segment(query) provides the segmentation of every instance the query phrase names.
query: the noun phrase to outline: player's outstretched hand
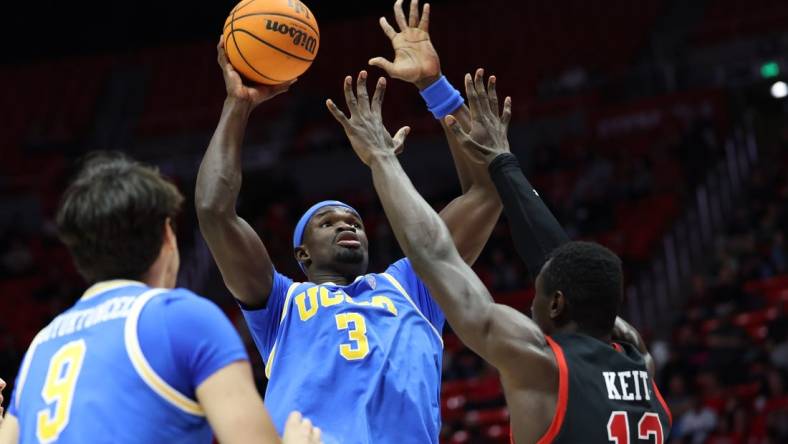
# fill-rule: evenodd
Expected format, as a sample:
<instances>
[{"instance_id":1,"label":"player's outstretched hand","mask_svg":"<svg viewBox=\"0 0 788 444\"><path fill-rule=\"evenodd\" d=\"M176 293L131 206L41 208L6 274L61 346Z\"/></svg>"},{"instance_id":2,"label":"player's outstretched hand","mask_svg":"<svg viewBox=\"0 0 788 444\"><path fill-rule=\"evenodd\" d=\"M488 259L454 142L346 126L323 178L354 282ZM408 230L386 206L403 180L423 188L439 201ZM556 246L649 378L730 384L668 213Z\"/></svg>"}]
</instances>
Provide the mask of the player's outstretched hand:
<instances>
[{"instance_id":1,"label":"player's outstretched hand","mask_svg":"<svg viewBox=\"0 0 788 444\"><path fill-rule=\"evenodd\" d=\"M322 444L321 436L321 432L319 428L313 426L310 420L302 417L301 413L293 411L289 416L286 422L283 439L283 444Z\"/></svg>"},{"instance_id":2,"label":"player's outstretched hand","mask_svg":"<svg viewBox=\"0 0 788 444\"><path fill-rule=\"evenodd\" d=\"M221 35L217 48L217 59L222 71L225 83L228 98L236 99L248 103L254 107L267 100L287 91L289 88L297 79L278 85L264 85L260 84L252 86L248 86L244 84L240 75L234 68L228 59L224 47L224 37Z\"/></svg>"},{"instance_id":3,"label":"player's outstretched hand","mask_svg":"<svg viewBox=\"0 0 788 444\"><path fill-rule=\"evenodd\" d=\"M386 87L386 78L379 78L374 94L370 102L366 86L367 72L362 70L358 76L355 95L352 89L352 78L348 75L344 81L344 92L346 101L351 117L349 118L329 99L326 104L330 112L343 127L356 154L366 165L370 165L375 159L401 152L404 145L404 141L411 129L407 126L399 129L393 138L383 125L381 108Z\"/></svg>"},{"instance_id":4,"label":"player's outstretched hand","mask_svg":"<svg viewBox=\"0 0 788 444\"><path fill-rule=\"evenodd\" d=\"M428 32L429 28L430 4L424 4L421 15L419 15L418 0L410 0L410 6L409 17L406 19L403 9L403 0L397 0L394 6L394 13L399 32L394 29L388 22L385 17L380 17L380 26L391 41L395 54L394 63L382 57L375 57L369 60L369 64L385 70L389 76L415 84L420 89L424 89L435 81L440 78L441 73L439 57L432 43Z\"/></svg>"},{"instance_id":5,"label":"player's outstretched hand","mask_svg":"<svg viewBox=\"0 0 788 444\"><path fill-rule=\"evenodd\" d=\"M496 89L496 76L490 76L485 88L483 69L478 69L473 79L469 73L465 77L465 87L471 115L471 131L466 133L453 115L446 116L445 121L466 150L470 152L475 159L490 164L494 158L503 153L510 152L508 137L508 128L511 117L511 106L512 102L510 97L505 98L502 112L499 111L499 104Z\"/></svg>"}]
</instances>

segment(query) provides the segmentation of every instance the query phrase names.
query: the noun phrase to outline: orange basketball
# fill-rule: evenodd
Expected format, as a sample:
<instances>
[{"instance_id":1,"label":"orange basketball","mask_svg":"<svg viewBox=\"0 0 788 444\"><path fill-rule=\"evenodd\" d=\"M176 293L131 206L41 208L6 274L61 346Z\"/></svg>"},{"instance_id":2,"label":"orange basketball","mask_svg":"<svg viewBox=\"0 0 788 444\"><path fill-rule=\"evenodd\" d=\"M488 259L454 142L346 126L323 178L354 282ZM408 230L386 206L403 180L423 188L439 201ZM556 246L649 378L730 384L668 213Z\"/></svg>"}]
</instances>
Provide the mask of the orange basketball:
<instances>
[{"instance_id":1,"label":"orange basketball","mask_svg":"<svg viewBox=\"0 0 788 444\"><path fill-rule=\"evenodd\" d=\"M303 74L313 62L318 50L320 37L317 23L314 16L307 6L297 0L242 0L231 12L225 23L223 34L227 56L232 66L246 78L254 82L266 84L280 84L291 80Z\"/></svg>"}]
</instances>

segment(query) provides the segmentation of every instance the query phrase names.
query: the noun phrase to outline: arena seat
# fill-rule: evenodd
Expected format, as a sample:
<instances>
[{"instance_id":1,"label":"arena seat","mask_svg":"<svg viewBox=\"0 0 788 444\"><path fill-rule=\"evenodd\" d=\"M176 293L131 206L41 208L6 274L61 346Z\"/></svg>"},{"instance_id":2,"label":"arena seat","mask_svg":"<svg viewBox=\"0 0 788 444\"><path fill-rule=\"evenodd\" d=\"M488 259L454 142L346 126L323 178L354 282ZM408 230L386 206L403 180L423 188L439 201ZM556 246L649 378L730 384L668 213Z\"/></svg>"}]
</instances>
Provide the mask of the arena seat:
<instances>
[{"instance_id":1,"label":"arena seat","mask_svg":"<svg viewBox=\"0 0 788 444\"><path fill-rule=\"evenodd\" d=\"M500 425L507 424L509 420L509 414L508 409L504 407L495 409L477 410L468 411L465 416L465 423L475 427L484 427L492 425Z\"/></svg>"},{"instance_id":2,"label":"arena seat","mask_svg":"<svg viewBox=\"0 0 788 444\"><path fill-rule=\"evenodd\" d=\"M485 429L483 434L487 440L488 443L495 443L506 444L510 443L511 435L511 431L510 426L508 422L504 424L494 424L490 426Z\"/></svg>"}]
</instances>

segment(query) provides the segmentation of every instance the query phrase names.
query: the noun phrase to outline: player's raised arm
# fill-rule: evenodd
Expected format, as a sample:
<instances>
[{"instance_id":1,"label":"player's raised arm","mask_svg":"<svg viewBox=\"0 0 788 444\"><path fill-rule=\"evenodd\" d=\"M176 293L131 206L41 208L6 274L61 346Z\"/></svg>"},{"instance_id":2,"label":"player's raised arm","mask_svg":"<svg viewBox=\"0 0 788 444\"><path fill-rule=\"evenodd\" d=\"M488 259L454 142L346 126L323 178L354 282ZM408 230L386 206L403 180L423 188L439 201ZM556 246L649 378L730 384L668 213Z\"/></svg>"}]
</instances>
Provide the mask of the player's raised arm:
<instances>
[{"instance_id":1,"label":"player's raised arm","mask_svg":"<svg viewBox=\"0 0 788 444\"><path fill-rule=\"evenodd\" d=\"M455 116L447 116L445 122L469 154L475 156L488 167L490 175L497 189L510 225L513 239L517 251L528 267L529 274L536 277L551 251L570 240L563 229L525 177L515 156L511 154L507 136L508 125L511 117L505 110L511 106L511 99L507 97L503 116L497 116L498 102L496 87L496 77L490 76L486 88L478 74L472 82L468 74L466 80L466 93L472 108L476 112L469 132L462 127Z\"/></svg>"},{"instance_id":2,"label":"player's raised arm","mask_svg":"<svg viewBox=\"0 0 788 444\"><path fill-rule=\"evenodd\" d=\"M429 33L430 5L425 3L420 14L418 0L411 0L407 18L403 8L403 0L397 0L394 6L395 23L400 31L395 30L384 17L380 18L380 26L391 41L395 54L394 62L381 57L371 58L369 63L386 71L388 75L415 85L427 102L431 112L440 121L446 135L462 189L462 196L455 199L441 211L440 216L448 226L458 250L467 263L472 264L477 259L488 239L500 215L501 205L484 163L474 162L442 120L449 113L453 113L464 127L470 131L470 114L459 92L451 86L442 74L439 57L431 41Z\"/></svg>"},{"instance_id":3,"label":"player's raised arm","mask_svg":"<svg viewBox=\"0 0 788 444\"><path fill-rule=\"evenodd\" d=\"M222 274L225 283L234 296L248 307L257 308L264 306L272 287L273 265L264 244L250 225L236 214L236 203L242 180L241 152L244 135L250 113L257 105L286 91L291 83L272 87L261 85L249 87L243 84L240 76L227 60L222 40L217 47L219 64L223 72L227 93L219 123L202 160L197 179L195 202L200 229Z\"/></svg>"},{"instance_id":4,"label":"player's raised arm","mask_svg":"<svg viewBox=\"0 0 788 444\"><path fill-rule=\"evenodd\" d=\"M528 268L529 273L535 278L553 250L570 240L567 234L524 175L517 159L510 151L506 134L510 117L507 108L511 106L510 98L506 99L503 115L499 117L493 112L498 106L495 77L490 76L486 89L478 77L471 83L469 74L466 78L466 93L475 113L470 134L466 132L453 116L447 116L445 122L466 150L488 166L491 176L500 196L510 227L516 249ZM614 340L626 341L636 345L645 358L650 374L654 374L653 360L637 330L621 318L617 318L613 335Z\"/></svg>"},{"instance_id":5,"label":"player's raised arm","mask_svg":"<svg viewBox=\"0 0 788 444\"><path fill-rule=\"evenodd\" d=\"M383 125L380 112L386 79L379 79L371 104L366 89L366 73L362 71L358 79L357 94L353 94L351 77L346 77L344 86L346 100L352 116L348 119L330 99L326 105L345 130L357 155L372 171L374 184L388 218L401 247L411 261L414 268L444 312L449 323L467 345L505 373L513 372L525 365L530 365L535 375L544 374L535 385L554 383L555 364L544 337L537 325L524 315L509 307L495 304L486 288L467 264L461 258L443 221L415 189L396 158L395 152L400 148L409 131L409 127L403 127L392 137Z\"/></svg>"}]
</instances>

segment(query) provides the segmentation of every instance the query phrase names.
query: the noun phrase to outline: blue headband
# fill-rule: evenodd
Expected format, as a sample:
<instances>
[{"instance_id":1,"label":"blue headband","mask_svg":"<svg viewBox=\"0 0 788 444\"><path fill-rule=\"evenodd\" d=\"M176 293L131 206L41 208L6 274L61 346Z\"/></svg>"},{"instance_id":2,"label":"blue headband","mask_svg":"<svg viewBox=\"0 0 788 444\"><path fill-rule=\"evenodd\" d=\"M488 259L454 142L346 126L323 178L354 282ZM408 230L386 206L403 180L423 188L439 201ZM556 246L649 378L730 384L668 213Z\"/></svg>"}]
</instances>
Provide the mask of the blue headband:
<instances>
[{"instance_id":1,"label":"blue headband","mask_svg":"<svg viewBox=\"0 0 788 444\"><path fill-rule=\"evenodd\" d=\"M293 247L294 249L302 245L306 226L312 217L321 209L328 206L337 206L347 208L358 215L358 212L351 206L342 202L334 200L325 200L327 201L318 202L307 210L301 217L298 222L294 231L293 240ZM299 261L299 265L304 272L306 271L301 263Z\"/></svg>"}]
</instances>

